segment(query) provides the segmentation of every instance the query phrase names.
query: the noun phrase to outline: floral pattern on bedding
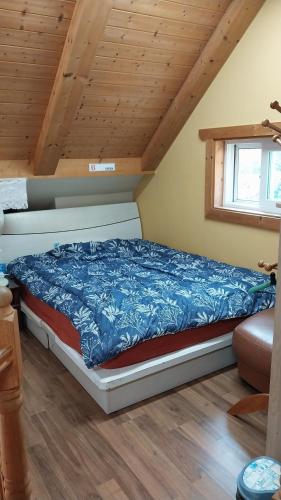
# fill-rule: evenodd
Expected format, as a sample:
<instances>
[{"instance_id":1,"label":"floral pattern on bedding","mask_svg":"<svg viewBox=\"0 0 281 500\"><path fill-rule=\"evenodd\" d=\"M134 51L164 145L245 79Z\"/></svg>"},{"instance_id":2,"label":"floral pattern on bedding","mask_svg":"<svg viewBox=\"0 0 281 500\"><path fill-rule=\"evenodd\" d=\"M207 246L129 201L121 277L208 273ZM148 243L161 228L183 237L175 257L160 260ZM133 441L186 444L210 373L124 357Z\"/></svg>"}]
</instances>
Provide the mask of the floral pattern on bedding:
<instances>
[{"instance_id":1,"label":"floral pattern on bedding","mask_svg":"<svg viewBox=\"0 0 281 500\"><path fill-rule=\"evenodd\" d=\"M149 241L136 239L130 240L115 239L102 242L92 242L68 244L56 248L46 253L21 257L9 264L8 271L29 288L31 293L68 317L80 334L81 348L84 360L88 368L94 367L116 356L123 351L141 342L155 337L205 325L225 319L250 315L264 309L273 307L275 299L275 290L271 287L261 293L249 294L249 289L267 279L264 274L244 268L236 267L200 256L175 250Z\"/></svg>"}]
</instances>

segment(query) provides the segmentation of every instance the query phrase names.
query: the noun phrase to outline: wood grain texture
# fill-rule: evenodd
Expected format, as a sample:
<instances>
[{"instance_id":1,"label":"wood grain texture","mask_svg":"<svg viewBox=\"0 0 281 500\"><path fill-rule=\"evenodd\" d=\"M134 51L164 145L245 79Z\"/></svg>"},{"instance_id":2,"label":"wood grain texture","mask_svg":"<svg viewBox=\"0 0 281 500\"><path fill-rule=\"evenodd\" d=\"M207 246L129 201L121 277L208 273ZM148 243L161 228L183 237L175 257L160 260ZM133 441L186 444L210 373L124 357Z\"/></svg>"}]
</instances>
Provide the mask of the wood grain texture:
<instances>
[{"instance_id":1,"label":"wood grain texture","mask_svg":"<svg viewBox=\"0 0 281 500\"><path fill-rule=\"evenodd\" d=\"M88 106L93 106L114 107L118 106L127 107L132 107L135 109L139 108L144 109L157 108L162 110L167 108L171 102L171 98L167 97L145 97L140 95L138 96L131 96L107 95L105 89L105 95L100 95L90 94L82 96L80 105ZM0 99L1 97L1 90L0 92Z\"/></svg>"},{"instance_id":2,"label":"wood grain texture","mask_svg":"<svg viewBox=\"0 0 281 500\"><path fill-rule=\"evenodd\" d=\"M265 137L272 136L273 132L267 128L264 127L260 124L251 124L249 125L245 125L204 129L199 130L199 136L201 140L206 140L211 139L215 140L244 139L256 137ZM275 122L274 125L281 127L281 122Z\"/></svg>"},{"instance_id":3,"label":"wood grain texture","mask_svg":"<svg viewBox=\"0 0 281 500\"><path fill-rule=\"evenodd\" d=\"M114 8L121 10L128 10L136 13L161 17L171 19L171 20L186 21L192 23L215 27L219 21L224 11L228 6L230 2L226 1L220 2L209 0L209 3L205 4L194 1L184 3L165 0L160 0L153 2L150 0L114 0ZM220 8L218 9L218 4L220 4Z\"/></svg>"},{"instance_id":4,"label":"wood grain texture","mask_svg":"<svg viewBox=\"0 0 281 500\"><path fill-rule=\"evenodd\" d=\"M19 63L21 62L16 63L8 61L3 61L0 68L1 76L14 77L18 79L23 78L40 79L38 80L45 79L53 81L55 77L56 73L56 66L41 65L37 64Z\"/></svg>"},{"instance_id":5,"label":"wood grain texture","mask_svg":"<svg viewBox=\"0 0 281 500\"><path fill-rule=\"evenodd\" d=\"M61 53L64 45L65 37L60 35L56 35L38 31L26 31L19 29L18 30L9 28L2 27L0 22L0 44L7 45L22 47L36 48L44 50L48 50Z\"/></svg>"},{"instance_id":6,"label":"wood grain texture","mask_svg":"<svg viewBox=\"0 0 281 500\"><path fill-rule=\"evenodd\" d=\"M177 78L185 78L191 69L191 66L187 67L171 64L166 64L155 62L140 61L120 58L121 57L114 57L112 58L108 57L96 56L93 69L103 71L116 71L126 73L140 74L153 76Z\"/></svg>"},{"instance_id":7,"label":"wood grain texture","mask_svg":"<svg viewBox=\"0 0 281 500\"><path fill-rule=\"evenodd\" d=\"M107 76L106 78L109 83L102 83L98 84L96 80L94 86L92 82L87 84L84 89L83 95L105 96L120 97L155 97L161 97L172 100L176 94L176 89L169 90L164 86L162 87L150 85L152 86L141 86L141 84L135 80L134 85L127 86L119 84L118 73L117 73L114 78ZM0 78L0 89L1 87L1 76Z\"/></svg>"},{"instance_id":8,"label":"wood grain texture","mask_svg":"<svg viewBox=\"0 0 281 500\"><path fill-rule=\"evenodd\" d=\"M49 97L49 92L40 91L31 91L33 92L18 90L13 91L9 89L0 90L0 103L9 103L14 105L19 104L34 104L36 105L47 104ZM17 113L12 113L15 114Z\"/></svg>"},{"instance_id":9,"label":"wood grain texture","mask_svg":"<svg viewBox=\"0 0 281 500\"><path fill-rule=\"evenodd\" d=\"M188 118L200 100L218 72L263 4L265 0L233 0L201 54L170 107L157 130L151 140L143 155L143 168L151 170L157 167L173 142Z\"/></svg>"},{"instance_id":10,"label":"wood grain texture","mask_svg":"<svg viewBox=\"0 0 281 500\"><path fill-rule=\"evenodd\" d=\"M193 65L198 57L197 53L191 54L185 52L173 51L169 51L166 49L140 47L133 45L122 44L118 43L101 41L98 46L97 51L97 56L102 56L119 58L124 58L141 62L144 61L165 64L169 67L170 64L180 65L184 67Z\"/></svg>"},{"instance_id":11,"label":"wood grain texture","mask_svg":"<svg viewBox=\"0 0 281 500\"><path fill-rule=\"evenodd\" d=\"M236 369L229 370L172 391L108 416L102 411L50 352L46 351L36 340L27 334L22 335L24 362L24 417L34 497L43 500L111 499L150 500L211 500L232 500L235 496L237 475L249 458L264 454L266 415L258 414L239 419L226 415L230 405L253 391L239 380Z\"/></svg>"},{"instance_id":12,"label":"wood grain texture","mask_svg":"<svg viewBox=\"0 0 281 500\"><path fill-rule=\"evenodd\" d=\"M77 146L73 145L65 146L62 154L62 158L78 159L85 155L89 157L92 155L100 160L109 155L111 155L112 158L114 154L116 158L123 158L140 157L144 148L144 146L132 144L128 144L128 141L122 142L120 139L119 144L115 145L110 143L103 142L102 144L96 144L93 140L93 144Z\"/></svg>"},{"instance_id":13,"label":"wood grain texture","mask_svg":"<svg viewBox=\"0 0 281 500\"><path fill-rule=\"evenodd\" d=\"M0 0L0 9L3 9L17 11L22 13L37 14L47 16L51 16L57 18L71 19L74 7L75 2L66 0L48 0L47 2L40 0L13 0L11 3L11 0Z\"/></svg>"},{"instance_id":14,"label":"wood grain texture","mask_svg":"<svg viewBox=\"0 0 281 500\"><path fill-rule=\"evenodd\" d=\"M168 20L163 18L150 15L135 14L135 13L113 9L109 17L108 25L120 28L125 28L139 31L157 33L165 35L176 36L187 38L187 44L189 39L193 38L199 40L207 41L210 37L213 31L213 28L202 24L196 24L192 22L178 21Z\"/></svg>"},{"instance_id":15,"label":"wood grain texture","mask_svg":"<svg viewBox=\"0 0 281 500\"><path fill-rule=\"evenodd\" d=\"M96 48L103 30L112 6L111 0L106 0L101 4L96 0L86 0L76 4L62 56L58 69L51 96L41 130L33 159L34 171L37 175L54 173L62 153L64 140L74 116L82 94L83 88L88 78L92 60L95 56Z\"/></svg>"},{"instance_id":16,"label":"wood grain texture","mask_svg":"<svg viewBox=\"0 0 281 500\"><path fill-rule=\"evenodd\" d=\"M41 132L36 146L29 149L24 142L0 147L0 159L21 159L33 157L36 172L54 173L58 160L65 155L84 158L103 155L116 157L123 156L128 148L128 156L144 155L144 168L150 170L148 163L150 150L160 158L156 132L160 122L161 150L171 145L171 137L162 140L161 129L168 129L167 136L178 131L184 122L180 115L188 116L226 58L237 34L226 25L236 13L232 5L241 0L158 0L153 2L146 0L85 0L78 3L72 0L0 0L0 109L8 124L13 122L15 116L23 116L22 128L16 121L14 132L10 126L6 134L0 119L0 137L35 137L35 129L39 125L24 125L30 116L41 117ZM140 132L140 139L133 142L143 145L136 150L131 139L125 148L113 141L109 144L108 137L115 137L118 126L122 129L121 136L132 127ZM212 38L228 7L231 11L225 22L226 31L215 38L217 45L216 61L210 63L212 56L205 48ZM242 33L253 10L252 3L259 5L263 0L249 0L249 8L240 12L242 21L239 29ZM181 88L189 78L195 86L190 92L188 105L182 105ZM175 122L166 126L163 117L174 108L178 116ZM87 3L90 7L83 23L77 23L77 14ZM69 138L76 136L81 138L83 129L86 135L83 144L69 144ZM94 139L94 132L100 129L96 145ZM221 42L223 35L230 38ZM92 21L93 29L87 29ZM216 42L211 44L215 51ZM110 130L104 135L105 127ZM143 140L149 137L151 141Z\"/></svg>"},{"instance_id":17,"label":"wood grain texture","mask_svg":"<svg viewBox=\"0 0 281 500\"><path fill-rule=\"evenodd\" d=\"M52 17L41 15L31 13L24 9L20 12L13 10L6 10L0 8L1 27L16 30L36 32L36 31L43 32L49 34L56 35L65 36L68 30L69 24L69 20L62 17Z\"/></svg>"},{"instance_id":18,"label":"wood grain texture","mask_svg":"<svg viewBox=\"0 0 281 500\"><path fill-rule=\"evenodd\" d=\"M158 34L148 32L144 32L130 29L114 27L115 26L107 26L104 33L104 41L122 44L137 45L135 46L157 48L164 50L180 51L192 54L197 54L198 56L205 45L205 41L190 38L190 39L183 38Z\"/></svg>"},{"instance_id":19,"label":"wood grain texture","mask_svg":"<svg viewBox=\"0 0 281 500\"><path fill-rule=\"evenodd\" d=\"M24 77L18 78L15 76L2 76L0 73L0 90L22 91L33 92L46 92L50 93L53 84L53 80L51 80L36 78Z\"/></svg>"},{"instance_id":20,"label":"wood grain texture","mask_svg":"<svg viewBox=\"0 0 281 500\"><path fill-rule=\"evenodd\" d=\"M12 297L11 291L5 287L0 286L0 329L1 333L0 344L0 441L1 462L0 464L1 474L1 487L3 500L28 500L30 497L30 486L26 454L22 429L20 411L22 403L21 387L22 379L22 361L19 330L17 315L16 311L11 307Z\"/></svg>"},{"instance_id":21,"label":"wood grain texture","mask_svg":"<svg viewBox=\"0 0 281 500\"><path fill-rule=\"evenodd\" d=\"M47 50L31 48L26 47L26 48L19 47L7 45L0 45L0 61L12 62L21 63L27 63L36 65L38 64L40 65L57 66L60 58L59 52L56 52Z\"/></svg>"},{"instance_id":22,"label":"wood grain texture","mask_svg":"<svg viewBox=\"0 0 281 500\"><path fill-rule=\"evenodd\" d=\"M167 91L173 92L174 96L179 89L181 85L182 81L180 78L158 77L153 77L149 75L137 75L129 73L123 73L118 71L117 67L115 72L92 70L90 73L89 84L94 88L96 84L110 84L114 82L118 82L118 84L124 86L125 88L128 86L149 87L159 87L164 94Z\"/></svg>"}]
</instances>

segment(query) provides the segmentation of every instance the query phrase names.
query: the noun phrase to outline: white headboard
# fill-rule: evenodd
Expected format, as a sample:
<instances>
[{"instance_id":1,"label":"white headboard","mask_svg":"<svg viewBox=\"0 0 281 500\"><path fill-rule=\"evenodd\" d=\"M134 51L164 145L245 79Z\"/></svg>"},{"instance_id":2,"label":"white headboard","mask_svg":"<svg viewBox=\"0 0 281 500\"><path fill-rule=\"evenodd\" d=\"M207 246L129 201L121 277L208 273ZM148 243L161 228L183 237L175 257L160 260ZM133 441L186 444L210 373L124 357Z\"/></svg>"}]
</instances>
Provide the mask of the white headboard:
<instances>
[{"instance_id":1,"label":"white headboard","mask_svg":"<svg viewBox=\"0 0 281 500\"><path fill-rule=\"evenodd\" d=\"M86 207L82 207L42 211L24 212L5 215L3 232L0 238L0 262L8 263L15 258L20 256L44 252L54 248L55 244L62 244L83 241L102 241L113 238L142 238L142 232L137 203L123 203L119 204Z\"/></svg>"}]
</instances>

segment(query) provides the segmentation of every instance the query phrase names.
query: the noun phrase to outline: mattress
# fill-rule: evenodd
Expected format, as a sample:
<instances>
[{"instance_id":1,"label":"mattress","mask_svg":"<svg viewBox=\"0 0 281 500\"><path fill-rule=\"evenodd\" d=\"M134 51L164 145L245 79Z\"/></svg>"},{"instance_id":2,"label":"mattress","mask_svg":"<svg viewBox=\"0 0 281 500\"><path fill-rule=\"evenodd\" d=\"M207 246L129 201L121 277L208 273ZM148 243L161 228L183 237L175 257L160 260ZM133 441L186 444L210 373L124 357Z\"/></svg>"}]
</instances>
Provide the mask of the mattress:
<instances>
[{"instance_id":1,"label":"mattress","mask_svg":"<svg viewBox=\"0 0 281 500\"><path fill-rule=\"evenodd\" d=\"M211 324L207 326L190 329L174 334L155 338L142 342L135 346L128 349L112 359L102 364L102 368L113 369L120 368L144 361L204 342L223 335L232 331L244 318L235 318ZM52 329L62 342L81 354L80 341L80 335L67 317L30 293L26 287L22 286L22 297L27 306L43 321Z\"/></svg>"},{"instance_id":2,"label":"mattress","mask_svg":"<svg viewBox=\"0 0 281 500\"><path fill-rule=\"evenodd\" d=\"M148 241L136 239L129 240L114 239L103 242L84 242L62 245L46 253L20 257L8 265L8 272L24 284L34 296L67 317L73 326L79 331L81 352L87 368L100 366L126 351L148 341L180 332L188 332L195 328L197 337L200 328L233 318L246 317L274 305L274 290L267 290L261 293L249 294L251 287L264 283L267 278L264 274L248 269L241 268L213 260L206 257L187 253ZM182 343L182 333L179 337Z\"/></svg>"}]
</instances>

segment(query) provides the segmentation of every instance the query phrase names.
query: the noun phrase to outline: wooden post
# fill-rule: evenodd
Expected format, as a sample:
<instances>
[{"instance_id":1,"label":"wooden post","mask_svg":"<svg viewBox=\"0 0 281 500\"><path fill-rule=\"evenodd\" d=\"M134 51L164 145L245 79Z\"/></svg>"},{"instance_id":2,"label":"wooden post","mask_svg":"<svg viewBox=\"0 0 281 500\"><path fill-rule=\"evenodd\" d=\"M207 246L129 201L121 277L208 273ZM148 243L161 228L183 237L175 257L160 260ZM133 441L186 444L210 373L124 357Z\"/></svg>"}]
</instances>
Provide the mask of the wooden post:
<instances>
[{"instance_id":1,"label":"wooden post","mask_svg":"<svg viewBox=\"0 0 281 500\"><path fill-rule=\"evenodd\" d=\"M275 318L274 333L272 353L271 374L270 389L269 406L267 430L267 435L266 454L276 459L281 460L281 277L280 275L277 284L276 295ZM281 269L281 238L280 236L279 247L279 269Z\"/></svg>"},{"instance_id":2,"label":"wooden post","mask_svg":"<svg viewBox=\"0 0 281 500\"><path fill-rule=\"evenodd\" d=\"M5 287L0 287L0 441L1 473L3 497L6 500L26 500L30 498L29 476L22 429L20 418L20 409L22 404L21 389L22 364L18 322L15 310L11 307L12 295L10 290Z\"/></svg>"}]
</instances>

